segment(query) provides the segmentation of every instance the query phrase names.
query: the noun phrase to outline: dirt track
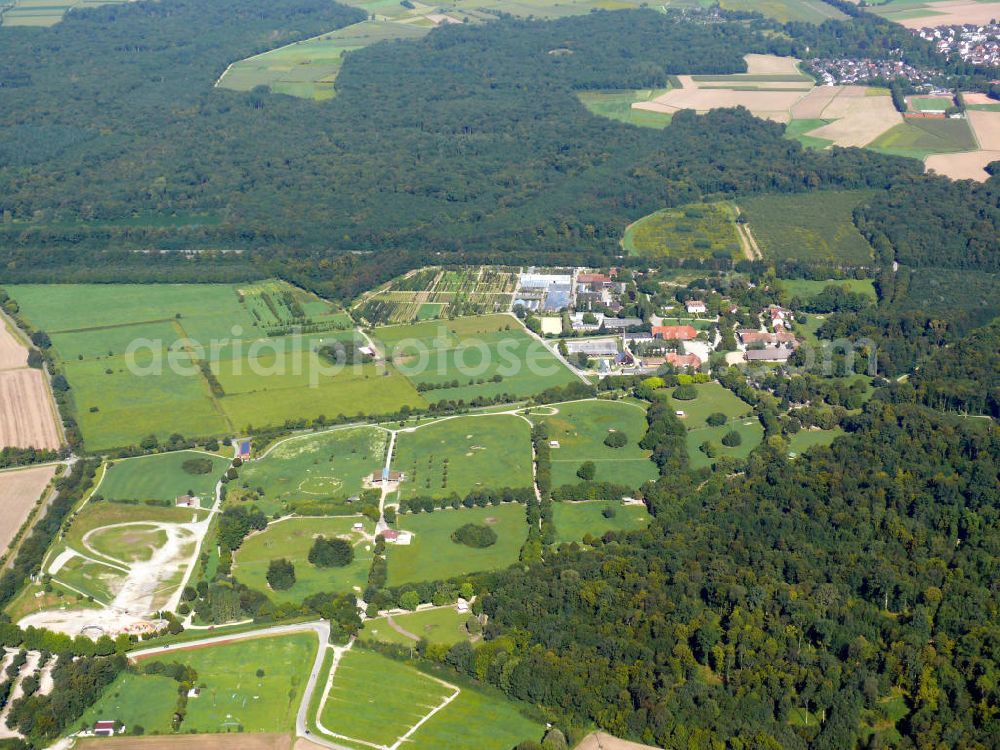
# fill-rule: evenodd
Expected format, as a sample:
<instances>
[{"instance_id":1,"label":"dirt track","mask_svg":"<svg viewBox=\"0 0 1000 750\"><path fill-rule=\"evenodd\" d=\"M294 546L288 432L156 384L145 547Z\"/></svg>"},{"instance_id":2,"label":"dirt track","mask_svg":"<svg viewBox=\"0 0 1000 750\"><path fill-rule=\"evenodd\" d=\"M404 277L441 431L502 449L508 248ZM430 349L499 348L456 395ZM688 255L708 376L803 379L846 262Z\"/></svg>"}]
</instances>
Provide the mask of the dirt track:
<instances>
[{"instance_id":1,"label":"dirt track","mask_svg":"<svg viewBox=\"0 0 1000 750\"><path fill-rule=\"evenodd\" d=\"M25 368L0 371L0 448L11 446L58 449L60 445L60 437L44 374L39 370Z\"/></svg>"},{"instance_id":2,"label":"dirt track","mask_svg":"<svg viewBox=\"0 0 1000 750\"><path fill-rule=\"evenodd\" d=\"M0 472L0 552L5 551L18 530L27 518L47 485L54 475L56 466L50 465L10 471Z\"/></svg>"}]
</instances>

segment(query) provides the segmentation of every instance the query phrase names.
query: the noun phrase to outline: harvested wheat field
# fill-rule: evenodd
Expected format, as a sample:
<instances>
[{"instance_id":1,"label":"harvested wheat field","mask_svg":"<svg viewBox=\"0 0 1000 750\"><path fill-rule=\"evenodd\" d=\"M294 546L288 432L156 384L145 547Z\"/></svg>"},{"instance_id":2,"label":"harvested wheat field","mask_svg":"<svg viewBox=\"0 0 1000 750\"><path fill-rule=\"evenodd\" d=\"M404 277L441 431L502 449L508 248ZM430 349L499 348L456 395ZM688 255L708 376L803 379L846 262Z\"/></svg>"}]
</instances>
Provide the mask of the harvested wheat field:
<instances>
[{"instance_id":1,"label":"harvested wheat field","mask_svg":"<svg viewBox=\"0 0 1000 750\"><path fill-rule=\"evenodd\" d=\"M990 105L997 104L998 102L985 93L979 92L961 92L966 105Z\"/></svg>"},{"instance_id":2,"label":"harvested wheat field","mask_svg":"<svg viewBox=\"0 0 1000 750\"><path fill-rule=\"evenodd\" d=\"M917 29L930 26L934 27L970 24L988 24L992 19L1000 18L1000 2L980 2L976 0L948 0L950 1L929 3L926 9L928 14L909 18L891 19L910 29Z\"/></svg>"},{"instance_id":3,"label":"harvested wheat field","mask_svg":"<svg viewBox=\"0 0 1000 750\"><path fill-rule=\"evenodd\" d=\"M821 119L823 112L826 108L841 91L843 87L831 86L816 86L808 94L793 106L791 111L793 119Z\"/></svg>"},{"instance_id":4,"label":"harvested wheat field","mask_svg":"<svg viewBox=\"0 0 1000 750\"><path fill-rule=\"evenodd\" d=\"M168 750L246 750L292 750L292 740L289 735L269 733L233 733L231 734L216 734L106 738L90 738L80 740L75 746L80 750Z\"/></svg>"},{"instance_id":5,"label":"harvested wheat field","mask_svg":"<svg viewBox=\"0 0 1000 750\"><path fill-rule=\"evenodd\" d=\"M683 109L691 109L702 112L717 108L742 106L749 110L756 116L781 122L786 122L790 119L789 110L804 95L802 91L755 91L707 88L691 89L682 88L670 90L666 94L647 102L639 102L632 105L634 109L659 112L673 112Z\"/></svg>"},{"instance_id":6,"label":"harvested wheat field","mask_svg":"<svg viewBox=\"0 0 1000 750\"><path fill-rule=\"evenodd\" d=\"M55 450L60 447L60 434L48 390L48 384L42 371L28 368L0 371L0 447L30 447Z\"/></svg>"},{"instance_id":7,"label":"harvested wheat field","mask_svg":"<svg viewBox=\"0 0 1000 750\"><path fill-rule=\"evenodd\" d=\"M795 75L801 72L797 67L799 60L793 57L783 57L766 54L748 54L743 57L748 66L748 75L766 75L770 74L783 75Z\"/></svg>"},{"instance_id":8,"label":"harvested wheat field","mask_svg":"<svg viewBox=\"0 0 1000 750\"><path fill-rule=\"evenodd\" d=\"M17 532L27 519L36 503L55 474L56 466L50 465L0 472L0 553L5 553Z\"/></svg>"},{"instance_id":9,"label":"harvested wheat field","mask_svg":"<svg viewBox=\"0 0 1000 750\"><path fill-rule=\"evenodd\" d=\"M970 124L981 149L990 151L995 150L1000 150L1000 112L968 110L967 114Z\"/></svg>"},{"instance_id":10,"label":"harvested wheat field","mask_svg":"<svg viewBox=\"0 0 1000 750\"><path fill-rule=\"evenodd\" d=\"M890 96L867 96L864 87L852 86L840 87L839 92L822 111L821 118L836 121L809 132L810 136L827 139L840 146L863 146L869 143L890 128L902 122L902 115L894 108Z\"/></svg>"},{"instance_id":11,"label":"harvested wheat field","mask_svg":"<svg viewBox=\"0 0 1000 750\"><path fill-rule=\"evenodd\" d=\"M1000 160L1000 150L976 150L978 151L931 155L925 161L925 168L929 171L955 179L969 179L983 182L987 180L989 176L985 170L986 165L993 161Z\"/></svg>"},{"instance_id":12,"label":"harvested wheat field","mask_svg":"<svg viewBox=\"0 0 1000 750\"><path fill-rule=\"evenodd\" d=\"M27 361L28 351L7 327L0 322L0 370L5 370L26 367Z\"/></svg>"}]
</instances>

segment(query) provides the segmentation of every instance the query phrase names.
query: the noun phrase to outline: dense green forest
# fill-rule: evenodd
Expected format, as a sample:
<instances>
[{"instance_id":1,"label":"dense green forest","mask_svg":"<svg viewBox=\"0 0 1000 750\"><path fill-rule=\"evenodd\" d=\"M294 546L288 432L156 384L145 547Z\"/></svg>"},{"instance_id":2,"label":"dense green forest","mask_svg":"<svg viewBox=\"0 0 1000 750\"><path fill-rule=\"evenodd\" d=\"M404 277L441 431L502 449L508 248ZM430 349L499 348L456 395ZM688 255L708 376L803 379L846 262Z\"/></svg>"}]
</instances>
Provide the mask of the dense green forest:
<instances>
[{"instance_id":1,"label":"dense green forest","mask_svg":"<svg viewBox=\"0 0 1000 750\"><path fill-rule=\"evenodd\" d=\"M999 733L997 673L1000 657L997 589L1000 530L997 504L1000 440L988 431L961 427L920 407L872 401L850 426L854 434L792 461L766 447L751 458L744 477L716 477L698 487L682 473L661 478L646 496L658 520L646 531L623 538L611 535L592 552L566 546L542 563L496 575L485 603L488 642L474 650L459 646L446 659L458 669L485 678L515 697L554 706L567 724L597 723L609 730L671 748L850 748L855 747L992 748ZM902 701L904 718L888 719L888 703Z\"/></svg>"},{"instance_id":2,"label":"dense green forest","mask_svg":"<svg viewBox=\"0 0 1000 750\"><path fill-rule=\"evenodd\" d=\"M0 70L0 122L8 136L0 153L0 257L14 279L216 279L277 272L326 294L349 296L372 283L450 252L457 261L531 261L542 253L583 259L613 254L624 225L653 210L718 194L808 190L819 187L884 187L921 171L917 162L849 148L816 153L782 137L782 126L755 120L740 110L681 116L660 133L593 117L574 97L575 88L662 86L670 74L739 72L746 52L791 52L793 42L760 20L699 21L698 16L637 11L597 13L550 22L502 20L484 25L442 28L417 41L380 44L349 54L339 76L336 99L320 104L282 96L215 89L212 84L229 62L297 37L359 20L357 11L316 0L279 0L263 12L247 0L172 1L168 4L138 3L77 13L43 33L13 28L0 37L1 59L19 61ZM244 254L181 259L171 254L135 257L120 251L150 248L169 250L239 249ZM68 265L66 249L82 262Z\"/></svg>"}]
</instances>

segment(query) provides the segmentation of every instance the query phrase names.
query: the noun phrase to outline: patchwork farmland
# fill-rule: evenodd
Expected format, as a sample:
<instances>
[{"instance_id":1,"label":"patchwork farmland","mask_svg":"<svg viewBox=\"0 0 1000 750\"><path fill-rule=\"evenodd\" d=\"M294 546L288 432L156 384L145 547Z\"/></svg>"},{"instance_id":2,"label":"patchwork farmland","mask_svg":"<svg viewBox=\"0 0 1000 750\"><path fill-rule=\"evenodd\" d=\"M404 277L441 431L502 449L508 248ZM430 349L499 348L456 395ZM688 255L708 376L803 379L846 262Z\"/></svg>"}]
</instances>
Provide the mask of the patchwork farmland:
<instances>
[{"instance_id":1,"label":"patchwork farmland","mask_svg":"<svg viewBox=\"0 0 1000 750\"><path fill-rule=\"evenodd\" d=\"M361 297L353 306L355 314L370 325L392 325L468 315L505 312L510 309L517 283L517 269L509 270L480 267L458 270L430 268L413 271Z\"/></svg>"},{"instance_id":2,"label":"patchwork farmland","mask_svg":"<svg viewBox=\"0 0 1000 750\"><path fill-rule=\"evenodd\" d=\"M6 555L11 544L23 524L27 521L36 505L43 497L46 489L56 473L55 465L0 471L0 508L2 512L0 524L0 555Z\"/></svg>"},{"instance_id":3,"label":"patchwork farmland","mask_svg":"<svg viewBox=\"0 0 1000 750\"><path fill-rule=\"evenodd\" d=\"M246 432L249 426L280 425L290 421L360 413L390 413L405 405L417 407L426 403L409 382L389 366L380 370L373 364L337 367L317 353L321 347L340 342L353 347L355 338L349 317L332 305L284 283L270 282L249 285L162 285L20 286L7 288L20 305L21 314L33 329L46 332L69 384L76 417L88 449L99 450L135 445L151 435L161 441L176 433L188 438L207 438ZM71 302L81 295L93 302L83 311Z\"/></svg>"}]
</instances>

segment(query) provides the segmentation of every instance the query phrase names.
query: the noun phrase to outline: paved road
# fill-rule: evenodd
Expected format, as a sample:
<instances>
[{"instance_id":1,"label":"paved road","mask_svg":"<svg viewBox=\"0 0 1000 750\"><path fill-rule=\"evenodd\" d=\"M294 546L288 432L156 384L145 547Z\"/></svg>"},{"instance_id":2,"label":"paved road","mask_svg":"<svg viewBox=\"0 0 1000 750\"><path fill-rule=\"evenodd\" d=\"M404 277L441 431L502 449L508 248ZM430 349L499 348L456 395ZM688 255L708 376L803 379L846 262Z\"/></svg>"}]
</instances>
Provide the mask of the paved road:
<instances>
[{"instance_id":1,"label":"paved road","mask_svg":"<svg viewBox=\"0 0 1000 750\"><path fill-rule=\"evenodd\" d=\"M308 717L309 707L321 676L322 667L328 648L330 633L330 624L324 620L275 626L226 635L226 634L171 645L154 647L129 652L128 657L135 658L170 653L181 650L218 643L310 631L316 634L319 640L319 648L302 695L296 718L296 735L307 739L330 750L354 750L313 734L308 728Z\"/></svg>"}]
</instances>

